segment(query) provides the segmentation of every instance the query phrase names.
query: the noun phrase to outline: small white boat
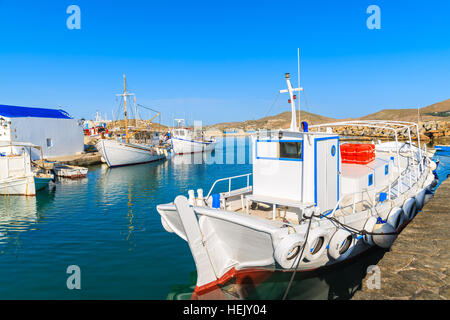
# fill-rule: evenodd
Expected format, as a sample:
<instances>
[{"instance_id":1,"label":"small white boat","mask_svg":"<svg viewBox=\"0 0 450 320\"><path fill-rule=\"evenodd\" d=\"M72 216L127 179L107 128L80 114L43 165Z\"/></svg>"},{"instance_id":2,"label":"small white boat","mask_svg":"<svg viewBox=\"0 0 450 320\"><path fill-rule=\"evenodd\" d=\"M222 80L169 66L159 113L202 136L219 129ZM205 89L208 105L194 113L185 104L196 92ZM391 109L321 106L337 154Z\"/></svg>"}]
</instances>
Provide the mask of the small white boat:
<instances>
[{"instance_id":1,"label":"small white boat","mask_svg":"<svg viewBox=\"0 0 450 320\"><path fill-rule=\"evenodd\" d=\"M168 152L164 148L154 145L146 145L134 143L130 143L128 128L127 105L127 97L134 96L126 91L125 80L125 74L124 76L124 93L119 95L124 99L125 130L125 141L100 138L96 144L96 148L102 154L102 162L106 162L109 167L115 167L138 164L151 162L166 159ZM155 117L159 115L158 113Z\"/></svg>"},{"instance_id":2,"label":"small white boat","mask_svg":"<svg viewBox=\"0 0 450 320\"><path fill-rule=\"evenodd\" d=\"M190 130L184 126L184 119L175 119L178 123L177 128L173 129L171 133L171 138L170 140L172 147L173 152L177 154L186 154L202 152L210 152L214 150L216 143L215 139L209 138L205 138L203 131L199 130Z\"/></svg>"},{"instance_id":3,"label":"small white boat","mask_svg":"<svg viewBox=\"0 0 450 320\"><path fill-rule=\"evenodd\" d=\"M279 91L289 93L292 111L291 129L258 132L252 138L253 173L216 180L205 197L202 189L198 189L196 198L193 190L189 190L187 199L184 195L177 196L173 202L156 206L164 229L187 241L197 269L196 295L203 295L234 279L264 270L275 270L303 272L339 264L364 252L373 246L389 248L403 227L412 220L432 196L432 188L437 185L436 164L420 147L420 136L416 146L411 140L411 130L420 130L416 123L397 121L350 121L312 126L313 132L300 132L296 123L294 93L302 88L293 88L287 73L286 78L288 89ZM384 129L395 135L395 141L389 143L341 145L340 136L332 132L333 126L352 126ZM247 183L243 188L232 189L232 180L245 179ZM399 143L398 138L399 132L409 132L409 143ZM214 192L218 183L227 183L227 192Z\"/></svg>"},{"instance_id":4,"label":"small white boat","mask_svg":"<svg viewBox=\"0 0 450 320\"><path fill-rule=\"evenodd\" d=\"M36 192L46 187L53 178L53 175L45 173L40 169L33 169L31 158L31 150L27 152L28 149L35 148L41 150L41 147L28 143L22 143L16 142L14 143L0 145L1 154L0 159L0 194L7 195L19 195L32 196L36 195Z\"/></svg>"},{"instance_id":5,"label":"small white boat","mask_svg":"<svg viewBox=\"0 0 450 320\"><path fill-rule=\"evenodd\" d=\"M55 164L53 168L53 172L54 172L56 176L66 178L75 179L82 178L86 177L86 176L88 172L88 168L76 166L61 164Z\"/></svg>"}]
</instances>

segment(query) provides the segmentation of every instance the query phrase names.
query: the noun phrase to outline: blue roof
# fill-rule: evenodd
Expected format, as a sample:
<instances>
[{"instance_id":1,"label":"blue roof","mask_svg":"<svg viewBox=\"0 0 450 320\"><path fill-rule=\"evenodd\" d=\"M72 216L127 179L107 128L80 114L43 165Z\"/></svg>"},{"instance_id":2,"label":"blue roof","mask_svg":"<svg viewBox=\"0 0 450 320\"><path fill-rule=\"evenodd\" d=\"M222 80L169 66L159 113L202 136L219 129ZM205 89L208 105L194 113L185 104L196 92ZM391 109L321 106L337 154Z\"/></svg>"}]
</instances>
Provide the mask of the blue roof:
<instances>
[{"instance_id":1,"label":"blue roof","mask_svg":"<svg viewBox=\"0 0 450 320\"><path fill-rule=\"evenodd\" d=\"M72 119L68 113L63 110L50 109L42 108L34 108L14 106L4 105L0 105L0 116L8 117L9 118L28 117L51 118Z\"/></svg>"}]
</instances>

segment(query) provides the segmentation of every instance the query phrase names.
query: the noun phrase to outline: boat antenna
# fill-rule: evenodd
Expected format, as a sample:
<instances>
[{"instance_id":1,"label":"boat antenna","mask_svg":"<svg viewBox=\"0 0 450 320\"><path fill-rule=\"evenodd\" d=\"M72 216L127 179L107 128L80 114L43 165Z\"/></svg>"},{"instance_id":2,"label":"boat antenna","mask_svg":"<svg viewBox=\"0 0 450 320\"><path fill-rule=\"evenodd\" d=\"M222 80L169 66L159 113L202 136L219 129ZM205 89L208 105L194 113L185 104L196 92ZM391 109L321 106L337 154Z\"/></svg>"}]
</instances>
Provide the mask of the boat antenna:
<instances>
[{"instance_id":1,"label":"boat antenna","mask_svg":"<svg viewBox=\"0 0 450 320\"><path fill-rule=\"evenodd\" d=\"M299 47L298 50L298 88L300 88L300 62ZM298 100L299 117L299 131L301 127L301 121L300 100L300 95L299 93Z\"/></svg>"}]
</instances>

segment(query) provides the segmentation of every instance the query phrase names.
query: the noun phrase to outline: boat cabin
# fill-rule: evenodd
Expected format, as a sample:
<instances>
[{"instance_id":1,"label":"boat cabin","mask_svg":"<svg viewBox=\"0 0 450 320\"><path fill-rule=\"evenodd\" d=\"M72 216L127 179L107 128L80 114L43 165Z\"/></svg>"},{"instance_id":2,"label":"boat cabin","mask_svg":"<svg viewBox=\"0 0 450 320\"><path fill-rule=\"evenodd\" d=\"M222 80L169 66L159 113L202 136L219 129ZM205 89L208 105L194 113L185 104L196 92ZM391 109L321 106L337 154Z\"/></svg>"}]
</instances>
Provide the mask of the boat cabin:
<instances>
[{"instance_id":1,"label":"boat cabin","mask_svg":"<svg viewBox=\"0 0 450 320\"><path fill-rule=\"evenodd\" d=\"M333 209L340 197L340 173L339 136L332 134L284 131L271 131L265 136L257 135L253 141L253 196L254 200L266 198L278 198L281 206L284 198L287 206L289 201L297 207L304 205L309 206L319 206L321 211Z\"/></svg>"}]
</instances>

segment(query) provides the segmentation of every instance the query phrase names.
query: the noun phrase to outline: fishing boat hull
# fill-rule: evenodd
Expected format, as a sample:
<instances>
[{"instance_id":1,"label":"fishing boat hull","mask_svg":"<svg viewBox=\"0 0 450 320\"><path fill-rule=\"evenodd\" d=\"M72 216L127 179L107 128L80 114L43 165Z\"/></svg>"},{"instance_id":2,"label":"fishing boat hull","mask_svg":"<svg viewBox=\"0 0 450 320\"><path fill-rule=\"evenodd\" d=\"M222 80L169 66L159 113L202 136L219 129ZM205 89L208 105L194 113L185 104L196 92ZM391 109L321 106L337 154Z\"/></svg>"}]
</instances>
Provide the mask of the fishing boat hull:
<instances>
[{"instance_id":1,"label":"fishing boat hull","mask_svg":"<svg viewBox=\"0 0 450 320\"><path fill-rule=\"evenodd\" d=\"M82 167L63 165L65 166L60 166L54 167L54 169L53 170L56 176L64 178L75 179L83 178L87 176L88 168Z\"/></svg>"},{"instance_id":2,"label":"fishing boat hull","mask_svg":"<svg viewBox=\"0 0 450 320\"><path fill-rule=\"evenodd\" d=\"M0 195L12 195L31 196L35 196L36 192L35 181L33 175L29 175L22 177L13 177L5 179L0 179Z\"/></svg>"},{"instance_id":3,"label":"fishing boat hull","mask_svg":"<svg viewBox=\"0 0 450 320\"><path fill-rule=\"evenodd\" d=\"M112 140L100 139L96 146L109 167L116 167L152 162L162 160L166 158L165 152L157 148L150 147L141 145L129 144L118 141Z\"/></svg>"},{"instance_id":4,"label":"fishing boat hull","mask_svg":"<svg viewBox=\"0 0 450 320\"><path fill-rule=\"evenodd\" d=\"M174 137L171 140L173 152L177 154L186 154L204 152L209 152L214 150L216 142L212 140L210 141L203 141L191 140Z\"/></svg>"},{"instance_id":5,"label":"fishing boat hull","mask_svg":"<svg viewBox=\"0 0 450 320\"><path fill-rule=\"evenodd\" d=\"M309 231L307 223L293 224L285 220L271 219L272 211L267 211L264 216L249 213L243 199L252 194L252 189L247 187L227 194L233 194L228 198L220 197L220 207L214 207L210 198L199 200L195 198L189 202L184 196L178 196L173 203L157 205L157 210L161 217L161 223L166 231L176 234L188 243L196 265L198 278L195 290L195 295L202 295L216 289L241 272L251 270L273 270L306 272L340 264L361 254L376 245L385 248L389 247L403 228L413 219L429 199L425 195L437 183L433 172L437 165L429 159L424 164L423 171L415 177L416 170L412 170L413 180L403 178L403 188L400 194L394 185L390 190L389 201L379 200L374 205L358 210L349 198L348 203L341 202L341 207L335 212L340 222L356 230L364 230L370 233L378 232L380 235L367 236L351 234L346 230L338 226L331 220L321 218L314 222ZM289 259L296 248L305 247L304 255L298 253ZM390 145L386 144L378 146L377 150L389 149ZM344 249L346 240L349 246ZM412 152L419 151L415 147Z\"/></svg>"},{"instance_id":6,"label":"fishing boat hull","mask_svg":"<svg viewBox=\"0 0 450 320\"><path fill-rule=\"evenodd\" d=\"M36 191L39 191L44 189L49 186L50 180L51 182L53 178L51 177L36 177L35 175L34 179L35 187Z\"/></svg>"}]
</instances>

